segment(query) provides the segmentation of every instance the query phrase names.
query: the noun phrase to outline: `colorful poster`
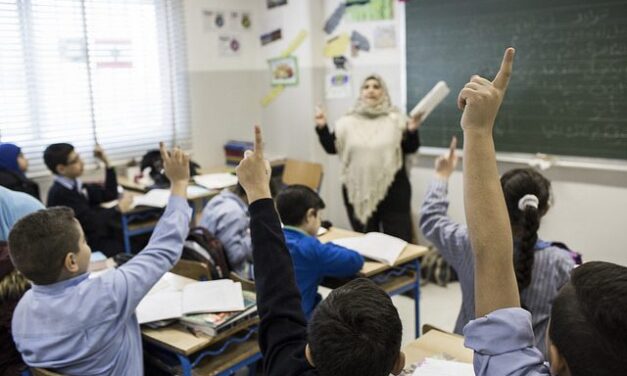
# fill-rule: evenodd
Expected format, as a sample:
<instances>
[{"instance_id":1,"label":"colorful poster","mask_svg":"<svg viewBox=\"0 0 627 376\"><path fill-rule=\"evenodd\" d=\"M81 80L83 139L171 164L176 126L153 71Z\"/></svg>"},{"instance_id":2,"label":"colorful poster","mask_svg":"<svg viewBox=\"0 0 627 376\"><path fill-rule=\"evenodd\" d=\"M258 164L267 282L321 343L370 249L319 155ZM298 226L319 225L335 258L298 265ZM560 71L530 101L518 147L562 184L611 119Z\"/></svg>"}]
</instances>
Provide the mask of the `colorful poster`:
<instances>
[{"instance_id":1,"label":"colorful poster","mask_svg":"<svg viewBox=\"0 0 627 376\"><path fill-rule=\"evenodd\" d=\"M385 25L383 26L377 26L374 31L373 43L375 48L379 49L394 48L397 46L396 39L396 31L394 25Z\"/></svg>"},{"instance_id":2,"label":"colorful poster","mask_svg":"<svg viewBox=\"0 0 627 376\"><path fill-rule=\"evenodd\" d=\"M263 34L260 36L260 40L262 45L266 45L274 41L279 40L282 38L282 30L280 29L276 29L276 30Z\"/></svg>"},{"instance_id":3,"label":"colorful poster","mask_svg":"<svg viewBox=\"0 0 627 376\"><path fill-rule=\"evenodd\" d=\"M326 75L325 86L326 99L333 99L346 98L351 97L352 93L352 82L350 73L343 71L338 70L338 71L331 72Z\"/></svg>"},{"instance_id":4,"label":"colorful poster","mask_svg":"<svg viewBox=\"0 0 627 376\"><path fill-rule=\"evenodd\" d=\"M275 86L278 85L298 85L298 76L299 76L297 60L296 56L290 56L286 57L281 57L269 60L269 64L271 73L271 85Z\"/></svg>"},{"instance_id":5,"label":"colorful poster","mask_svg":"<svg viewBox=\"0 0 627 376\"><path fill-rule=\"evenodd\" d=\"M223 30L227 21L224 11L208 10L203 10L203 23L205 31L214 31Z\"/></svg>"},{"instance_id":6,"label":"colorful poster","mask_svg":"<svg viewBox=\"0 0 627 376\"><path fill-rule=\"evenodd\" d=\"M241 52L241 43L238 37L233 35L220 35L218 38L218 55L224 57L230 57L239 56Z\"/></svg>"},{"instance_id":7,"label":"colorful poster","mask_svg":"<svg viewBox=\"0 0 627 376\"><path fill-rule=\"evenodd\" d=\"M364 4L364 0L347 0L346 5L346 14L349 20L356 22L386 20L390 20L394 19L394 0L371 0Z\"/></svg>"}]
</instances>

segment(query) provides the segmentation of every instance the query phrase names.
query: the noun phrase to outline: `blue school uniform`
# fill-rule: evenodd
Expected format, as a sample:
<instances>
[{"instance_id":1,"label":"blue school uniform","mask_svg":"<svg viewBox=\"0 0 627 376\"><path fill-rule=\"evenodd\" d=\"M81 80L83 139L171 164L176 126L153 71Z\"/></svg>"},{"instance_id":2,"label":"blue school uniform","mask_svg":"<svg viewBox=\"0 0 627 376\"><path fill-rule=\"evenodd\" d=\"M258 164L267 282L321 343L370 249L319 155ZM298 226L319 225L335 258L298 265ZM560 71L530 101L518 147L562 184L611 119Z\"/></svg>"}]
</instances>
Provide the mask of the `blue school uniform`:
<instances>
[{"instance_id":1,"label":"blue school uniform","mask_svg":"<svg viewBox=\"0 0 627 376\"><path fill-rule=\"evenodd\" d=\"M324 277L334 277L341 278L350 277L358 273L362 268L364 261L363 257L354 251L332 243L321 243L317 238L306 233L298 228L290 226L284 226L284 233L288 249L291 255L297 285L302 297L302 308L308 321L316 306L322 298L317 292L318 287Z\"/></svg>"}]
</instances>

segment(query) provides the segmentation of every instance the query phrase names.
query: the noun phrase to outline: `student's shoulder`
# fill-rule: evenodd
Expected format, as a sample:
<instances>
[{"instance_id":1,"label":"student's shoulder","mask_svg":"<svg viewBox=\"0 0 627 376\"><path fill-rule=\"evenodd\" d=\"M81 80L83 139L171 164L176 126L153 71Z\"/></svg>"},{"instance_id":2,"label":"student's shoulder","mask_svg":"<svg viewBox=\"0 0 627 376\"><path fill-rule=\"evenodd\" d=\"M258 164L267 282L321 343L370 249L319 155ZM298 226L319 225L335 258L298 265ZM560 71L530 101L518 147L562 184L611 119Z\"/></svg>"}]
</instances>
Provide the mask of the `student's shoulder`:
<instances>
[{"instance_id":1,"label":"student's shoulder","mask_svg":"<svg viewBox=\"0 0 627 376\"><path fill-rule=\"evenodd\" d=\"M536 251L535 257L540 259L546 264L548 264L552 267L556 267L561 266L567 268L574 268L575 262L570 252L564 248L553 245L551 245L543 249Z\"/></svg>"}]
</instances>

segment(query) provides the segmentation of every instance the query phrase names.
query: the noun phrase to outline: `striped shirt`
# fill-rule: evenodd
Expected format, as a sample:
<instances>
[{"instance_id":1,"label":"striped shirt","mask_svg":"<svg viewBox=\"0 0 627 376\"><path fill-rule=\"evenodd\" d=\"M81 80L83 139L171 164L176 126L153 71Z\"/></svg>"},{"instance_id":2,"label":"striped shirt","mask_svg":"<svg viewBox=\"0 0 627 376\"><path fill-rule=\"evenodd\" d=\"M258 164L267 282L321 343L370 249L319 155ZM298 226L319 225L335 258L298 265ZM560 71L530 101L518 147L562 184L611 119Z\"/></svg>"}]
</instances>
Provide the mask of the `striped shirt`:
<instances>
[{"instance_id":1,"label":"striped shirt","mask_svg":"<svg viewBox=\"0 0 627 376\"><path fill-rule=\"evenodd\" d=\"M474 319L474 255L472 251L466 226L452 221L447 215L449 203L447 196L447 183L436 179L430 184L424 201L421 208L420 228L425 237L439 250L443 257L457 272L462 291L462 305L455 326L455 333L462 334L462 329L469 321ZM539 240L534 255L534 261L530 285L521 292L521 304L531 312L533 329L535 335L536 345L542 353L546 355L545 335L550 315L551 305L559 290L570 279L570 273L575 264L568 252L560 248L551 246L547 243Z\"/></svg>"}]
</instances>

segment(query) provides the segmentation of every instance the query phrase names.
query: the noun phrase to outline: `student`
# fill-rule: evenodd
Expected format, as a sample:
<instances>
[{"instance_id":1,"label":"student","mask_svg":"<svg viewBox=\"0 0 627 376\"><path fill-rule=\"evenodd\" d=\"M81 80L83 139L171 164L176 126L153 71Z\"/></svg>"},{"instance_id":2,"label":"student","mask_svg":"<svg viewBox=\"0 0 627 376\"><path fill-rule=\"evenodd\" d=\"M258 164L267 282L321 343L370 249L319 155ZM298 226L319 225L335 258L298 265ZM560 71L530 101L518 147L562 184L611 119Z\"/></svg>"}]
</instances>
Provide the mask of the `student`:
<instances>
[{"instance_id":1,"label":"student","mask_svg":"<svg viewBox=\"0 0 627 376\"><path fill-rule=\"evenodd\" d=\"M119 223L119 214L117 208L101 208L101 203L118 199L117 180L114 168L110 167L108 159L102 148L97 145L93 155L106 165L106 172L104 186L97 184L84 184L80 178L83 173L84 164L79 155L71 144L63 143L57 143L47 147L44 152L44 160L46 165L54 175L54 182L48 193L47 207L66 206L72 208L76 218L82 226L89 246L95 250L111 256L123 250L120 230L114 226Z\"/></svg>"},{"instance_id":2,"label":"student","mask_svg":"<svg viewBox=\"0 0 627 376\"><path fill-rule=\"evenodd\" d=\"M505 53L500 70L493 83L476 75L460 92L457 103L463 110L461 122L464 133L464 203L470 241L475 255L475 318L464 328L465 346L474 350L474 370L477 375L567 375L604 376L624 374L627 364L627 268L606 262L589 262L575 269L570 280L560 291L553 304L548 332L549 365L535 346L530 313L520 308L520 299L513 262L513 240L507 212L507 206L499 183L492 132L494 121L506 90L512 68L514 50L510 47Z\"/></svg>"},{"instance_id":3,"label":"student","mask_svg":"<svg viewBox=\"0 0 627 376\"><path fill-rule=\"evenodd\" d=\"M316 309L308 326L302 311L300 295L295 282L291 260L269 190L270 166L263 156L261 130L256 126L254 152L248 153L237 169L238 180L247 193L251 218L251 229L258 310L260 317L259 341L264 363L264 374L269 376L306 375L337 376L341 375L388 376L390 372L398 375L404 367L404 354L400 351L402 327L398 313L389 296L371 281L366 279L357 279L333 291Z\"/></svg>"},{"instance_id":4,"label":"student","mask_svg":"<svg viewBox=\"0 0 627 376\"><path fill-rule=\"evenodd\" d=\"M301 185L290 185L280 191L276 198L276 206L284 227L284 234L288 248L292 258L296 281L302 297L302 306L306 318L310 319L314 309L322 299L317 290L324 277L332 277L343 278L353 276L361 270L364 260L362 256L354 251L332 243L322 243L316 238L321 222L320 212L325 206L323 200L311 188Z\"/></svg>"},{"instance_id":5,"label":"student","mask_svg":"<svg viewBox=\"0 0 627 376\"><path fill-rule=\"evenodd\" d=\"M537 347L546 355L545 335L549 320L551 305L560 288L568 281L575 263L567 250L554 246L540 239L537 232L542 218L550 207L550 182L536 170L529 168L508 170L500 179L506 202L510 221L514 235L515 252L514 263L522 305L531 312ZM448 202L447 193L448 181L457 164L457 158L455 154L456 140L453 138L448 154L436 160L435 174L436 178L429 186L421 210L420 227L426 238L437 247L443 257L457 272L462 290L462 306L455 327L455 332L461 335L463 327L474 317L474 258L466 227L451 220L447 215Z\"/></svg>"},{"instance_id":6,"label":"student","mask_svg":"<svg viewBox=\"0 0 627 376\"><path fill-rule=\"evenodd\" d=\"M63 374L86 375L143 375L143 358L140 331L135 312L137 305L153 286L179 259L188 230L191 212L186 200L186 193L189 177L189 157L177 148L169 154L161 144L165 172L171 182L171 195L166 209L145 249L125 264L98 277L90 279L87 270L91 253L82 230L69 208L52 208L26 216L15 225L9 236L10 254L16 268L33 282L33 286L20 301L15 311L12 326L14 340L26 364L32 367L48 368Z\"/></svg>"},{"instance_id":7,"label":"student","mask_svg":"<svg viewBox=\"0 0 627 376\"><path fill-rule=\"evenodd\" d=\"M44 208L43 204L31 196L22 192L15 192L0 186L0 375L18 375L25 367L21 357L14 344L11 333L11 321L15 307L22 296L30 285L24 276L15 270L11 261L6 241L10 230L19 219L31 213Z\"/></svg>"},{"instance_id":8,"label":"student","mask_svg":"<svg viewBox=\"0 0 627 376\"><path fill-rule=\"evenodd\" d=\"M246 193L238 183L233 189L227 189L223 190L216 196L209 201L203 210L200 225L210 231L223 245L231 269L240 276L244 278L252 279L252 249L250 237L248 208L246 202Z\"/></svg>"},{"instance_id":9,"label":"student","mask_svg":"<svg viewBox=\"0 0 627 376\"><path fill-rule=\"evenodd\" d=\"M0 143L0 185L14 191L18 191L26 193L40 201L39 185L24 175L28 168L28 161L24 156L19 147L14 144L8 143Z\"/></svg>"}]
</instances>

